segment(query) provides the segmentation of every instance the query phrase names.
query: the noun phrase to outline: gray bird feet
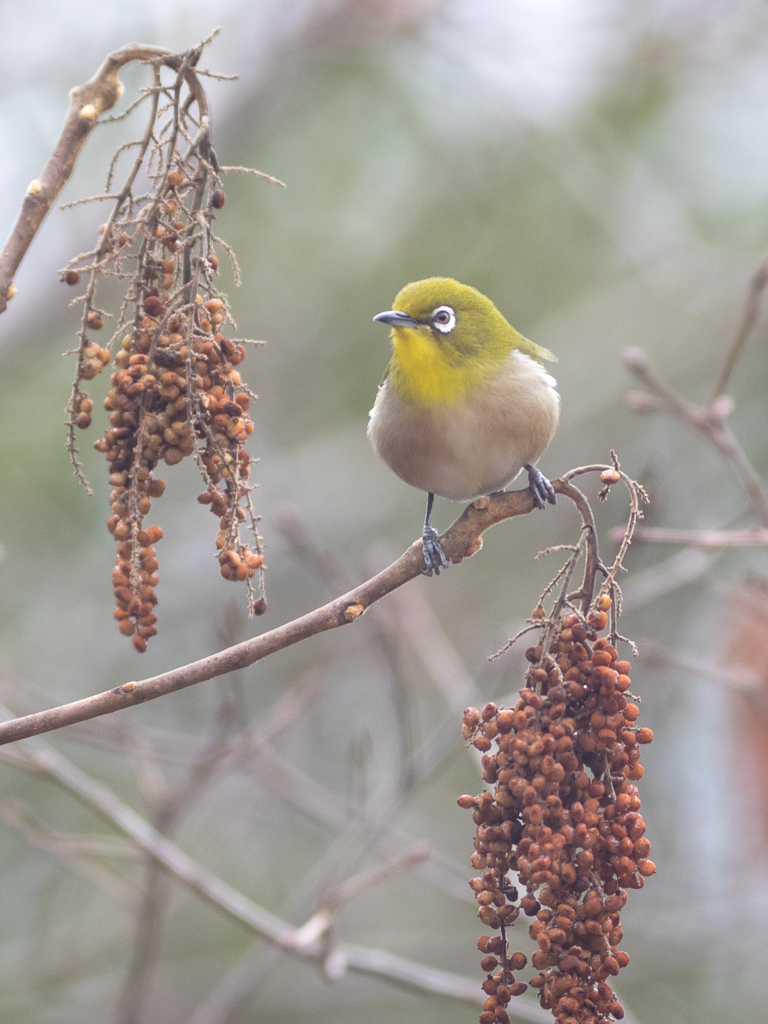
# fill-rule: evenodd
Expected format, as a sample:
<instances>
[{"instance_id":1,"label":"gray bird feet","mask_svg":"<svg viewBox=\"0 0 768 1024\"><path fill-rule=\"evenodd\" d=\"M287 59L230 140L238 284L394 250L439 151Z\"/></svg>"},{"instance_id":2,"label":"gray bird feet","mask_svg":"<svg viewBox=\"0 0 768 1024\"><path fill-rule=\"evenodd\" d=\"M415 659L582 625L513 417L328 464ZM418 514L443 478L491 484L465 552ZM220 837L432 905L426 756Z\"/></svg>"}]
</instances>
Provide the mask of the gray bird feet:
<instances>
[{"instance_id":1,"label":"gray bird feet","mask_svg":"<svg viewBox=\"0 0 768 1024\"><path fill-rule=\"evenodd\" d=\"M434 527L425 525L422 535L425 568L421 571L426 576L439 575L441 570L449 567L453 564L445 554L439 540L439 534Z\"/></svg>"},{"instance_id":2,"label":"gray bird feet","mask_svg":"<svg viewBox=\"0 0 768 1024\"><path fill-rule=\"evenodd\" d=\"M549 480L537 467L530 465L525 465L528 475L529 486L532 492L535 506L540 509L544 509L546 503L555 504L556 498L554 488Z\"/></svg>"}]
</instances>

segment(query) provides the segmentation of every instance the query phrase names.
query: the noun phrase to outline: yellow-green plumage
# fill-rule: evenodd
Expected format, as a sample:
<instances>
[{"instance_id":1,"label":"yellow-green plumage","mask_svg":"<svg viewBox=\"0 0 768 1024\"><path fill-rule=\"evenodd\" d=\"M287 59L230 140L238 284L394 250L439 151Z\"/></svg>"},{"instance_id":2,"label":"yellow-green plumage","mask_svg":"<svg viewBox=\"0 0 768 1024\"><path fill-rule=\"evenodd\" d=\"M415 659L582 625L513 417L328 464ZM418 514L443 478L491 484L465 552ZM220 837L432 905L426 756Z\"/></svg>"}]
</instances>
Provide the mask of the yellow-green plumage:
<instances>
[{"instance_id":1,"label":"yellow-green plumage","mask_svg":"<svg viewBox=\"0 0 768 1024\"><path fill-rule=\"evenodd\" d=\"M406 285L395 298L394 308L373 318L391 325L393 355L370 416L368 433L375 450L397 475L416 488L452 499L466 500L504 488L526 466L532 483L543 480L544 492L534 493L538 505L555 498L548 481L533 466L547 448L556 429L560 404L554 379L546 372L542 361L556 359L549 351L525 338L511 326L490 300L473 288L448 278L432 278ZM427 547L428 514L424 536L427 567L439 571L439 564L430 565Z\"/></svg>"},{"instance_id":2,"label":"yellow-green plumage","mask_svg":"<svg viewBox=\"0 0 768 1024\"><path fill-rule=\"evenodd\" d=\"M457 326L452 344L436 344L433 330L426 326L415 328L393 328L391 335L394 353L388 369L388 376L392 385L402 398L424 408L460 401L495 374L515 348L537 361L557 359L552 353L528 340L513 328L488 298L475 289L448 278L435 277L406 285L396 296L393 307L419 319L426 319L438 307L449 304L456 314Z\"/></svg>"}]
</instances>

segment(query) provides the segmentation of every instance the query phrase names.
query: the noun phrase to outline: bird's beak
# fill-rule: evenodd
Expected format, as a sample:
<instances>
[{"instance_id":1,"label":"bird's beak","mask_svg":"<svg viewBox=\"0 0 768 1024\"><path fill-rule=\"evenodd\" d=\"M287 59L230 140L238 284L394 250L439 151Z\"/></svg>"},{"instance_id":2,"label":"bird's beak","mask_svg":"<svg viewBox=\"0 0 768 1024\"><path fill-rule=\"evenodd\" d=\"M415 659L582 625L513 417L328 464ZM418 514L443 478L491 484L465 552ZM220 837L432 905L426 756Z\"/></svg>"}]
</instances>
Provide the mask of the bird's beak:
<instances>
[{"instance_id":1,"label":"bird's beak","mask_svg":"<svg viewBox=\"0 0 768 1024\"><path fill-rule=\"evenodd\" d=\"M396 310L390 310L379 313L373 317L374 321L381 322L396 327L420 327L420 322L404 312Z\"/></svg>"}]
</instances>

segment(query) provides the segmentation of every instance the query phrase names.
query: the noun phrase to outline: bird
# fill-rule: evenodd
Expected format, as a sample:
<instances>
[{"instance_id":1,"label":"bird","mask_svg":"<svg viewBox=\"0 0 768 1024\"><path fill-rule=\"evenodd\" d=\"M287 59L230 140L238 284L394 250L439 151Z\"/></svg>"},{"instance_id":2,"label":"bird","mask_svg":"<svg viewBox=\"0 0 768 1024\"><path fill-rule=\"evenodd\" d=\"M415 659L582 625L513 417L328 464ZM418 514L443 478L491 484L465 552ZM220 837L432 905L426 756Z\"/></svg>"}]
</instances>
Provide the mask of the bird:
<instances>
[{"instance_id":1,"label":"bird","mask_svg":"<svg viewBox=\"0 0 768 1024\"><path fill-rule=\"evenodd\" d=\"M447 277L433 277L407 284L395 297L393 308L374 315L373 321L389 325L393 353L369 415L367 434L377 455L406 483L427 493L427 506L422 535L425 576L438 575L451 564L430 521L435 495L463 502L504 489L525 468L536 508L556 501L551 481L535 466L551 442L558 424L560 399L555 381L543 364L558 358L516 331L489 298L475 288Z\"/></svg>"}]
</instances>

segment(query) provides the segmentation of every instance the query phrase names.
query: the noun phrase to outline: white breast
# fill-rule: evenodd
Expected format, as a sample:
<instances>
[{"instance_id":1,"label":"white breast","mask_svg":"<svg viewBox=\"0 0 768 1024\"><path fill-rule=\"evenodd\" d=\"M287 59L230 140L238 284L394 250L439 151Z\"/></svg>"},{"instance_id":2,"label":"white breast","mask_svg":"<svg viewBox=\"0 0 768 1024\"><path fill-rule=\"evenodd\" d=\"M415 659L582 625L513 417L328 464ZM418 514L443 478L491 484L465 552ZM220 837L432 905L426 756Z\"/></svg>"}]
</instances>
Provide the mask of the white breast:
<instances>
[{"instance_id":1,"label":"white breast","mask_svg":"<svg viewBox=\"0 0 768 1024\"><path fill-rule=\"evenodd\" d=\"M404 401L386 381L380 388L369 420L368 435L376 451L397 475L414 487L456 500L467 500L502 489L515 478L524 465L535 463L545 451L555 433L559 412L559 399L554 378L537 362L515 349L501 373L458 404L423 408Z\"/></svg>"}]
</instances>

